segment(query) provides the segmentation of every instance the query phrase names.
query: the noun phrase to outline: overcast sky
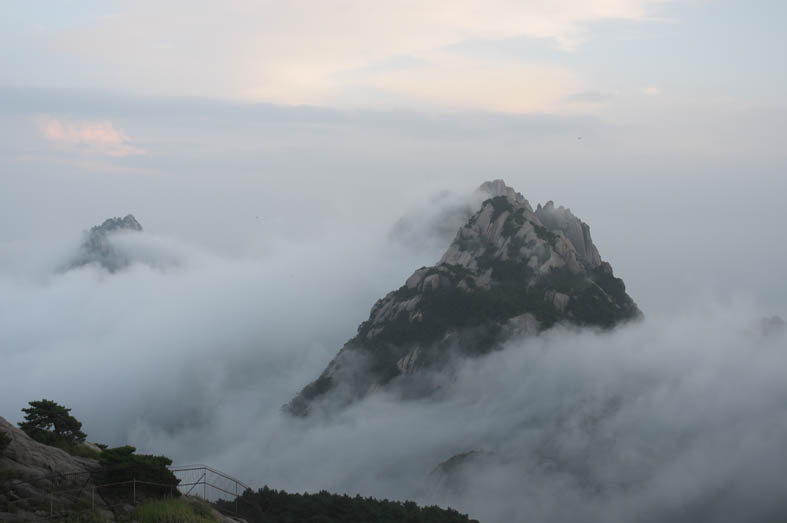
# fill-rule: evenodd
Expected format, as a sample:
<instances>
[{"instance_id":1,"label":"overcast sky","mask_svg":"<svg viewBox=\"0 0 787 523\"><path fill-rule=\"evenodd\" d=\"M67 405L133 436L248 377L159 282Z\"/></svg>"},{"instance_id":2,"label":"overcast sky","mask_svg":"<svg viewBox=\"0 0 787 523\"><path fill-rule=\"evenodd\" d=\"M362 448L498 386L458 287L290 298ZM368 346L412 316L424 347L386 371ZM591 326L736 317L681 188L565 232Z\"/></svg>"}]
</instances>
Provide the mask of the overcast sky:
<instances>
[{"instance_id":1,"label":"overcast sky","mask_svg":"<svg viewBox=\"0 0 787 523\"><path fill-rule=\"evenodd\" d=\"M134 212L146 228L195 241L228 254L257 256L279 238L306 240L326 234L351 234L347 227L375 227L381 233L410 206L440 190L468 191L487 179L504 178L534 203L551 199L570 208L591 225L599 248L647 306L664 306L674 289L664 281L705 292L750 293L776 304L787 286L761 267L787 263L781 235L784 211L787 115L783 94L787 89L787 47L781 24L787 14L783 2L605 0L544 2L366 2L347 0L336 2L47 2L5 2L0 30L0 265L30 267L24 249L76 233L110 216Z\"/></svg>"},{"instance_id":2,"label":"overcast sky","mask_svg":"<svg viewBox=\"0 0 787 523\"><path fill-rule=\"evenodd\" d=\"M255 447L246 431L282 430L277 408L320 372L384 292L398 287L415 268L436 262L445 246L416 250L394 244L387 234L403 214L418 215L441 190L465 195L486 180L502 178L536 205L553 199L590 224L594 241L647 317L643 331L619 334L605 350L596 338L571 341L574 352L590 346L612 361L633 344L668 354L665 360L628 362L637 373L656 367L653 394L658 399L660 380L702 373L719 345L719 368L703 396L710 402L727 388L741 334L762 315L787 315L787 248L785 237L787 182L787 39L783 27L787 5L781 1L684 0L431 1L100 1L62 2L5 0L0 18L0 353L0 414L16 422L25 403L45 395L73 406L91 437L117 445L128 441L187 460L205 459L217 466L236 467L252 481L271 481L239 455L215 449ZM58 273L78 246L83 231L109 217L134 213L146 235L122 245L140 263L112 276L94 268ZM323 483L299 474L301 460L287 457L271 466L287 488L359 489L360 479L327 474ZM766 375L777 396L758 388L757 372L784 359L769 353L750 365L751 401L783 396L778 376ZM597 366L563 371L557 366L549 372L594 390ZM419 457L434 450L444 435L429 428L435 413L427 405ZM234 405L255 406L262 397L259 418L239 424ZM734 425L752 412L745 402L722 417ZM414 495L383 481L370 492ZM332 435L352 446L352 421ZM501 385L501 396L518 398L516 380ZM695 397L690 387L671 398L673 407ZM304 456L334 452L305 441ZM422 411L386 405L405 420ZM360 407L350 421L374 414L374 404ZM372 430L387 433L400 422L393 417ZM531 366L530 356L508 356L513 365ZM471 376L456 385L466 392L479 383ZM606 374L614 394L628 388ZM720 444L718 456L736 452L730 443ZM676 324L687 339L669 334ZM460 434L451 449L463 451ZM495 373L495 362L478 364ZM662 423L677 422L670 411Z\"/></svg>"}]
</instances>

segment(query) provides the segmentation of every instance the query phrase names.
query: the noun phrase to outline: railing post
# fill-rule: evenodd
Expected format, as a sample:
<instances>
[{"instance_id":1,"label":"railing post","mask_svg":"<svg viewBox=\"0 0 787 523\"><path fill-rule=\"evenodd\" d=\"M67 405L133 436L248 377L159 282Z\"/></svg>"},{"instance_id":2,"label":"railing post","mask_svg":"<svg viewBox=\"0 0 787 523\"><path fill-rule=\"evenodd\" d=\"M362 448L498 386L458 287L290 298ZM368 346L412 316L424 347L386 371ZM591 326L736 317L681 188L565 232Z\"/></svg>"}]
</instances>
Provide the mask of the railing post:
<instances>
[{"instance_id":1,"label":"railing post","mask_svg":"<svg viewBox=\"0 0 787 523\"><path fill-rule=\"evenodd\" d=\"M95 508L95 486L92 487L91 496L91 509L94 510Z\"/></svg>"},{"instance_id":2,"label":"railing post","mask_svg":"<svg viewBox=\"0 0 787 523\"><path fill-rule=\"evenodd\" d=\"M136 482L135 477L132 478L133 490L132 505L135 505L136 503Z\"/></svg>"},{"instance_id":3,"label":"railing post","mask_svg":"<svg viewBox=\"0 0 787 523\"><path fill-rule=\"evenodd\" d=\"M50 517L53 516L53 491L50 491Z\"/></svg>"}]
</instances>

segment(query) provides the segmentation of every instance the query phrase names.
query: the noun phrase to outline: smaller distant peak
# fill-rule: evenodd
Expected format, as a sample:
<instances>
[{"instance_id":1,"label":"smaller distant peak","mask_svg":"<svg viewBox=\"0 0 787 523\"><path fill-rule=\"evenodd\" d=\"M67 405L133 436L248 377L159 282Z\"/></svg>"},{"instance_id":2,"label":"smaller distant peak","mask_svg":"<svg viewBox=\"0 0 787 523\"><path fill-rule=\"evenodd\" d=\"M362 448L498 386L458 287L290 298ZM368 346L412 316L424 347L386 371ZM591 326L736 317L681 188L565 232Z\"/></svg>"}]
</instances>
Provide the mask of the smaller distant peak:
<instances>
[{"instance_id":1,"label":"smaller distant peak","mask_svg":"<svg viewBox=\"0 0 787 523\"><path fill-rule=\"evenodd\" d=\"M129 232L137 233L143 230L141 225L131 213L125 216L109 218L99 225L94 226L83 234L83 240L78 253L65 270L93 263L97 264L110 272L115 272L131 264L132 260L129 254L115 248L111 241L111 237L116 233Z\"/></svg>"},{"instance_id":2,"label":"smaller distant peak","mask_svg":"<svg viewBox=\"0 0 787 523\"><path fill-rule=\"evenodd\" d=\"M121 219L121 223L124 228L137 230L139 231L143 230L141 225L132 214L128 214Z\"/></svg>"},{"instance_id":3,"label":"smaller distant peak","mask_svg":"<svg viewBox=\"0 0 787 523\"><path fill-rule=\"evenodd\" d=\"M105 233L120 230L142 231L143 229L141 225L132 214L129 214L124 217L115 217L106 219L101 225L95 226L90 230Z\"/></svg>"}]
</instances>

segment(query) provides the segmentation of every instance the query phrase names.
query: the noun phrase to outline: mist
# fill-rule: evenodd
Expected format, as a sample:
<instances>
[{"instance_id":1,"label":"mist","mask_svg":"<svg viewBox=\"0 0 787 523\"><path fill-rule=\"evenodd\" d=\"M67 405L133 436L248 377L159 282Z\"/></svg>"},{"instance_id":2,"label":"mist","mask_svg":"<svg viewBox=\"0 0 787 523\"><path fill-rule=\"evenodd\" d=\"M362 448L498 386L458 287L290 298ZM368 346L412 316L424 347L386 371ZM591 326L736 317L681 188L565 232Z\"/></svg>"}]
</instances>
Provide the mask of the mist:
<instances>
[{"instance_id":1,"label":"mist","mask_svg":"<svg viewBox=\"0 0 787 523\"><path fill-rule=\"evenodd\" d=\"M380 297L399 286L415 268L435 262L451 235L440 223L457 219L457 209L473 203L458 193L424 194L403 204L403 214L384 225L343 220L338 234L303 239L272 235L258 254L228 252L155 231L111 236L113 246L133 264L113 274L93 265L58 271L79 247L80 233L25 244L31 266L7 264L0 278L0 338L4 361L0 409L5 417L18 422L27 401L47 397L71 407L92 441L135 445L140 451L168 455L178 464L207 463L255 485L298 491L326 490L447 505L485 521L584 521L781 519L787 509L780 501L787 494L779 475L787 464L783 443L787 430L787 384L782 375L787 362L787 339L782 331L763 329L761 319L784 312L783 306L743 291L688 294L678 280L663 283L662 297L632 295L641 303L659 304L669 292L671 306L645 308L646 320L607 332L556 328L540 337L510 343L504 350L458 364L432 399L402 401L396 389L375 394L333 415L296 419L282 413L281 407L320 373ZM438 468L440 463L468 451L474 453L444 478ZM649 267L643 266L625 281L647 280ZM601 242L602 257L616 262ZM687 253L687 270L699 270ZM642 232L658 238L657 229Z\"/></svg>"}]
</instances>

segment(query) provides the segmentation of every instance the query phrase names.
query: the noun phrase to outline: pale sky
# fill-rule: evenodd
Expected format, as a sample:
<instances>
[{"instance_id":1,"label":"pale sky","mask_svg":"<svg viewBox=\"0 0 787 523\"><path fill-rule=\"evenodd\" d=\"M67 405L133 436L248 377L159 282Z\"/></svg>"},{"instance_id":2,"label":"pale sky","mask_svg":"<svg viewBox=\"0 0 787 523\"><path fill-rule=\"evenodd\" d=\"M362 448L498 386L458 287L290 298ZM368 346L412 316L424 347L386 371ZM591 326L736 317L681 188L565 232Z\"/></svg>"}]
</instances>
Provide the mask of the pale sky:
<instances>
[{"instance_id":1,"label":"pale sky","mask_svg":"<svg viewBox=\"0 0 787 523\"><path fill-rule=\"evenodd\" d=\"M508 112L611 112L655 104L651 98L733 105L776 103L786 86L784 64L787 59L781 25L787 12L782 1L673 0L435 1L366 2L361 0L272 2L239 0L224 2L138 0L134 2L77 2L5 1L0 29L0 82L5 85L110 90L133 94L343 107L412 107L469 108Z\"/></svg>"},{"instance_id":2,"label":"pale sky","mask_svg":"<svg viewBox=\"0 0 787 523\"><path fill-rule=\"evenodd\" d=\"M441 190L468 191L486 179L503 178L535 203L552 199L571 208L591 225L603 256L644 293L663 291L651 276L638 272L646 261L667 255L671 243L697 212L720 224L702 236L682 238L686 259L695 261L673 277L726 289L730 270L761 279L757 295L777 296L766 276L748 263L747 252L771 250L768 238L778 236L787 157L783 144L787 131L787 40L782 25L787 12L784 2L711 0L408 1L376 2L358 0L269 2L236 0L227 2L138 0L65 2L5 1L0 31L0 266L18 265L22 247L83 230L109 216L134 212L144 225L233 254L254 255L279 236L309 240L364 216L363 224L381 233L415 202ZM773 263L787 262L784 248L770 254ZM725 243L731 233L739 247L731 254ZM704 267L711 252L715 270Z\"/></svg>"}]
</instances>

